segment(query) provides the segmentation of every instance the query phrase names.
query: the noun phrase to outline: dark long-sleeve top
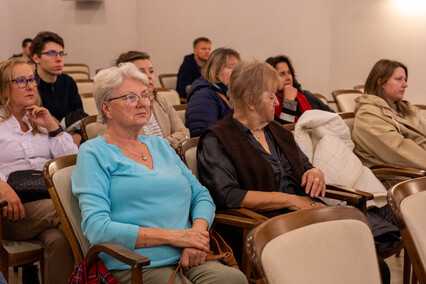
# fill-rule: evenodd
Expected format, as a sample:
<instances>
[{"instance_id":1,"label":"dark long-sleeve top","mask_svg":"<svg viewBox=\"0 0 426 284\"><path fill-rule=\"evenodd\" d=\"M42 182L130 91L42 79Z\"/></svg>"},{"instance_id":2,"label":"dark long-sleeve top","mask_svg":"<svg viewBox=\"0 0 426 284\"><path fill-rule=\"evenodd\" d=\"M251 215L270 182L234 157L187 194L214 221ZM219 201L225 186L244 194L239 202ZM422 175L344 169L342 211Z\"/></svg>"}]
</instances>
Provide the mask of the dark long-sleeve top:
<instances>
[{"instance_id":1,"label":"dark long-sleeve top","mask_svg":"<svg viewBox=\"0 0 426 284\"><path fill-rule=\"evenodd\" d=\"M188 97L188 102L185 114L185 125L190 131L191 137L199 136L212 124L223 118L228 114L234 112L230 106L218 93L223 94L226 98L228 87L222 83L214 84L203 77L201 77L193 82Z\"/></svg>"},{"instance_id":2,"label":"dark long-sleeve top","mask_svg":"<svg viewBox=\"0 0 426 284\"><path fill-rule=\"evenodd\" d=\"M201 75L201 68L196 62L194 58L194 54L189 54L184 57L184 60L179 69L178 73L177 84L176 89L182 99L187 97L186 87L194 82L194 80L200 77Z\"/></svg>"},{"instance_id":3,"label":"dark long-sleeve top","mask_svg":"<svg viewBox=\"0 0 426 284\"><path fill-rule=\"evenodd\" d=\"M226 152L223 146L213 132L208 132L203 137L197 149L198 172L201 183L208 188L215 202L218 211L233 208L239 208L248 190L241 187L238 178L237 171L232 161ZM263 148L259 142L255 139L250 130L234 118L233 120L238 128L261 155L271 166L274 172L277 187L277 191L302 196L306 195L304 190L293 176L291 167L288 161L275 141L268 126L265 127L265 137L269 147L271 154L267 153ZM305 172L313 167L304 153L298 148Z\"/></svg>"},{"instance_id":4,"label":"dark long-sleeve top","mask_svg":"<svg viewBox=\"0 0 426 284\"><path fill-rule=\"evenodd\" d=\"M40 82L38 85L38 91L40 95L42 101L42 105L49 110L52 116L53 116L60 121L64 117L71 112L79 109L83 109L82 101L80 96L78 92L77 86L74 80L69 76L65 74L61 74L57 76L57 80L53 83L48 83L44 81L40 77Z\"/></svg>"}]
</instances>

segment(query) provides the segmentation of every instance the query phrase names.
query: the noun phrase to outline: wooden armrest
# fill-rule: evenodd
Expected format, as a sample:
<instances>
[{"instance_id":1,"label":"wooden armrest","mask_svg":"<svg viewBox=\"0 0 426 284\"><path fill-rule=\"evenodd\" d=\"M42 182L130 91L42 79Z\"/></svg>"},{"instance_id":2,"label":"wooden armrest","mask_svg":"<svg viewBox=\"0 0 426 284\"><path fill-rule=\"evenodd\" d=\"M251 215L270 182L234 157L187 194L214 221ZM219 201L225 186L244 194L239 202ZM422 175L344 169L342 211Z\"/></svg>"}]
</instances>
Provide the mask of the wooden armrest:
<instances>
[{"instance_id":1,"label":"wooden armrest","mask_svg":"<svg viewBox=\"0 0 426 284\"><path fill-rule=\"evenodd\" d=\"M258 220L265 221L269 219L269 218L254 211L250 209L244 208L240 208L236 209L233 209L225 210L218 213L236 216L239 216L253 219Z\"/></svg>"},{"instance_id":2,"label":"wooden armrest","mask_svg":"<svg viewBox=\"0 0 426 284\"><path fill-rule=\"evenodd\" d=\"M131 266L133 268L140 268L146 266L150 264L150 260L146 257L135 252L118 244L112 243L103 243L97 244L92 246L87 254L85 258L87 267L91 267L99 253L103 252L126 264Z\"/></svg>"},{"instance_id":3,"label":"wooden armrest","mask_svg":"<svg viewBox=\"0 0 426 284\"><path fill-rule=\"evenodd\" d=\"M259 220L237 216L226 214L219 213L217 214L216 214L214 222L219 224L223 224L246 229L252 229L264 221L260 220Z\"/></svg>"},{"instance_id":4,"label":"wooden armrest","mask_svg":"<svg viewBox=\"0 0 426 284\"><path fill-rule=\"evenodd\" d=\"M6 206L7 206L8 202L5 200L0 200L0 209Z\"/></svg>"},{"instance_id":5,"label":"wooden armrest","mask_svg":"<svg viewBox=\"0 0 426 284\"><path fill-rule=\"evenodd\" d=\"M379 166L375 166L370 168L375 176L397 176L413 178L423 177L426 175L426 171L412 168L391 167L387 167L383 166L383 167Z\"/></svg>"},{"instance_id":6,"label":"wooden armrest","mask_svg":"<svg viewBox=\"0 0 426 284\"><path fill-rule=\"evenodd\" d=\"M327 184L326 187L327 189L336 191L348 193L362 196L366 198L366 200L371 200L375 197L371 193L356 189L344 186L333 184Z\"/></svg>"}]
</instances>

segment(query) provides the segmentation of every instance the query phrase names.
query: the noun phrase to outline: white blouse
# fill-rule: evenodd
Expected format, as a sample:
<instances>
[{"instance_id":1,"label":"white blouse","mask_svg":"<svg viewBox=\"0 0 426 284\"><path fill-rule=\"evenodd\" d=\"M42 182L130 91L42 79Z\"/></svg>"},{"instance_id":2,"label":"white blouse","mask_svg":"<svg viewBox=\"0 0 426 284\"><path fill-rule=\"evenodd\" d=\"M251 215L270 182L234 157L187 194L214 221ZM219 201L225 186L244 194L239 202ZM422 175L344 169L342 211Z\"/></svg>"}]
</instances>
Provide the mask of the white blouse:
<instances>
[{"instance_id":1,"label":"white blouse","mask_svg":"<svg viewBox=\"0 0 426 284\"><path fill-rule=\"evenodd\" d=\"M77 153L78 149L71 136L67 133L52 138L47 135L47 129L39 127L46 135L37 133L36 135L31 134L32 129L28 117L24 116L23 120L28 126L30 130L23 132L16 118L12 115L9 119L0 121L0 179L6 181L10 173L19 170L42 170L46 162L54 158ZM0 107L0 116L4 115L4 109Z\"/></svg>"}]
</instances>

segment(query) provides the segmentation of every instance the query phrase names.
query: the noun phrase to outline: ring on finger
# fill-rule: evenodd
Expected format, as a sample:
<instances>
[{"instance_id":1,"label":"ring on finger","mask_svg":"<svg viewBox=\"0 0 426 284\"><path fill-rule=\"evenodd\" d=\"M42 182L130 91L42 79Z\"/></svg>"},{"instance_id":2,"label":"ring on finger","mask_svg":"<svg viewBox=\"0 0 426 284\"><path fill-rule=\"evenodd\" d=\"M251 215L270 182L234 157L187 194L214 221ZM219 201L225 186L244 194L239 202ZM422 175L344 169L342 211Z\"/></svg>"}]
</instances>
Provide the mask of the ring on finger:
<instances>
[{"instance_id":1,"label":"ring on finger","mask_svg":"<svg viewBox=\"0 0 426 284\"><path fill-rule=\"evenodd\" d=\"M311 206L313 207L317 207L317 203L314 201L312 201Z\"/></svg>"}]
</instances>

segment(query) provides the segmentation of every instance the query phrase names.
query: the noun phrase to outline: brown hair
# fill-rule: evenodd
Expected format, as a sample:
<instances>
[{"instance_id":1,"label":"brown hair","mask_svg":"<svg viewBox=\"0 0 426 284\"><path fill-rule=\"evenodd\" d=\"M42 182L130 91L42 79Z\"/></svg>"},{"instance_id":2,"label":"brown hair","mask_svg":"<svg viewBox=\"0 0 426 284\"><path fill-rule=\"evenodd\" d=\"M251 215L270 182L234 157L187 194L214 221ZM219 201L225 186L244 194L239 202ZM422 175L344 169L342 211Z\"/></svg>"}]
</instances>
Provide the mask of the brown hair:
<instances>
[{"instance_id":1,"label":"brown hair","mask_svg":"<svg viewBox=\"0 0 426 284\"><path fill-rule=\"evenodd\" d=\"M290 58L284 55L278 55L274 57L268 57L270 58L266 59L266 63L270 64L272 66L276 69L276 68L278 64L283 62L287 64L291 73L293 80L293 87L297 89L300 93L301 91L302 93L301 84L297 81L294 68L291 62Z\"/></svg>"},{"instance_id":2,"label":"brown hair","mask_svg":"<svg viewBox=\"0 0 426 284\"><path fill-rule=\"evenodd\" d=\"M62 38L57 34L52 32L46 31L41 31L43 32L39 32L33 40L30 49L31 55L32 57L35 53L36 54L40 57L46 43L51 42L53 42L59 44L63 49L64 47L64 42Z\"/></svg>"},{"instance_id":3,"label":"brown hair","mask_svg":"<svg viewBox=\"0 0 426 284\"><path fill-rule=\"evenodd\" d=\"M115 66L119 66L121 62L122 63L131 62L138 60L150 60L150 57L147 53L143 52L137 51L132 50L132 51L125 52L120 54L118 58L116 60L114 64Z\"/></svg>"},{"instance_id":4,"label":"brown hair","mask_svg":"<svg viewBox=\"0 0 426 284\"><path fill-rule=\"evenodd\" d=\"M400 67L404 69L404 70L408 79L408 70L406 66L400 62L387 59L381 59L374 65L367 78L364 88L364 93L374 95L382 98L386 100L385 95L382 88L383 84L389 80L392 76L395 70ZM414 112L406 102L401 100L396 102L397 110L404 116L410 116L414 115Z\"/></svg>"},{"instance_id":5,"label":"brown hair","mask_svg":"<svg viewBox=\"0 0 426 284\"><path fill-rule=\"evenodd\" d=\"M202 70L202 76L212 83L220 83L216 76L222 67L225 66L227 59L231 57L234 57L240 60L240 56L238 52L233 49L227 48L218 48L213 51L210 55Z\"/></svg>"},{"instance_id":6,"label":"brown hair","mask_svg":"<svg viewBox=\"0 0 426 284\"><path fill-rule=\"evenodd\" d=\"M250 61L241 61L235 66L231 75L228 93L230 101L234 108L240 108L245 104L249 104L254 105L258 104L264 91L275 91L280 87L282 83L278 73L273 67L265 62L255 59Z\"/></svg>"},{"instance_id":7,"label":"brown hair","mask_svg":"<svg viewBox=\"0 0 426 284\"><path fill-rule=\"evenodd\" d=\"M211 44L211 42L208 38L204 37L200 37L196 39L193 42L193 48L195 48L198 44L198 43L202 42L206 42Z\"/></svg>"},{"instance_id":8,"label":"brown hair","mask_svg":"<svg viewBox=\"0 0 426 284\"><path fill-rule=\"evenodd\" d=\"M0 116L0 121L4 121L11 117L12 113L11 114L10 101L11 94L12 74L13 70L15 66L22 64L28 65L27 61L20 57L18 58L12 58L8 60L4 61L0 63L0 107L3 107L4 111L4 115ZM33 129L32 132L34 134L40 133L44 134L46 133L41 132L37 124L31 121L29 122ZM35 87L37 95L36 102L35 100L35 105L39 106L41 105L41 101L37 91L37 87Z\"/></svg>"}]
</instances>

